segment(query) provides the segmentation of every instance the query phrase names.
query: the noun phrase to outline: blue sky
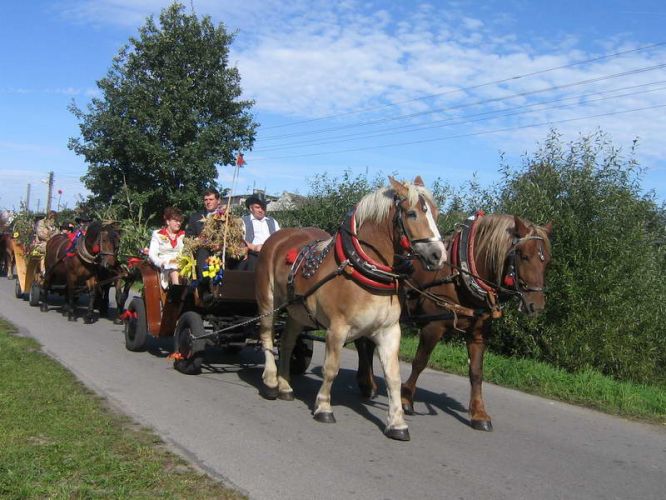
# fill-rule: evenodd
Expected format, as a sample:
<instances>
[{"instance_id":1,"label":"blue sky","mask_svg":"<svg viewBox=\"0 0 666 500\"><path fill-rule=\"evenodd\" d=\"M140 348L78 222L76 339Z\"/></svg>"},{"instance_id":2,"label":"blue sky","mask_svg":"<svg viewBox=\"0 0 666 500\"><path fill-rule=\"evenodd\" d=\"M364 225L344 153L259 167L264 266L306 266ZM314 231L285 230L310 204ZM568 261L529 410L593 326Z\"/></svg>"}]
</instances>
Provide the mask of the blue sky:
<instances>
[{"instance_id":1,"label":"blue sky","mask_svg":"<svg viewBox=\"0 0 666 500\"><path fill-rule=\"evenodd\" d=\"M420 174L429 184L438 177L458 186L475 176L484 186L497 179L501 151L512 165L537 148L551 127L559 129L566 141L602 128L626 153L638 137L638 160L646 170L642 187L666 201L666 106L666 4L660 1L588 0L532 1L522 0L399 2L382 1L188 0L185 5L238 33L229 60L240 69L245 96L255 99L256 120L262 124L253 151L246 153L247 166L241 171L236 193L259 188L276 195L283 191L308 192L307 179L318 173L392 174L407 178ZM63 191L60 203L72 207L85 190L79 180L86 170L83 160L67 149L67 139L78 135L78 122L66 108L73 99L82 108L97 92L96 81L105 75L114 56L152 13L156 18L168 0L56 0L52 1L3 2L0 41L0 208L18 207L31 183L31 209L46 205L46 173L55 171L55 188ZM220 167L220 181L230 186L232 167Z\"/></svg>"}]
</instances>

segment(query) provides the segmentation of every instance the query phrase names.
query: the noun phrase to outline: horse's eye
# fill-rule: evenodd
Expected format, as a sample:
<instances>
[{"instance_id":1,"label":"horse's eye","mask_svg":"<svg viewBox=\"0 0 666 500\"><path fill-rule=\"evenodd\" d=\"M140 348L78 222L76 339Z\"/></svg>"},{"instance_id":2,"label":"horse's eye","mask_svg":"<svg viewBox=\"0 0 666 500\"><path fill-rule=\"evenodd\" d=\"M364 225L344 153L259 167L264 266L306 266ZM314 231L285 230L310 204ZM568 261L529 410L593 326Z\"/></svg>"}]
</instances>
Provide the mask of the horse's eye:
<instances>
[{"instance_id":1,"label":"horse's eye","mask_svg":"<svg viewBox=\"0 0 666 500\"><path fill-rule=\"evenodd\" d=\"M410 210L406 212L407 217L412 219L416 219L417 217L417 212L414 210Z\"/></svg>"}]
</instances>

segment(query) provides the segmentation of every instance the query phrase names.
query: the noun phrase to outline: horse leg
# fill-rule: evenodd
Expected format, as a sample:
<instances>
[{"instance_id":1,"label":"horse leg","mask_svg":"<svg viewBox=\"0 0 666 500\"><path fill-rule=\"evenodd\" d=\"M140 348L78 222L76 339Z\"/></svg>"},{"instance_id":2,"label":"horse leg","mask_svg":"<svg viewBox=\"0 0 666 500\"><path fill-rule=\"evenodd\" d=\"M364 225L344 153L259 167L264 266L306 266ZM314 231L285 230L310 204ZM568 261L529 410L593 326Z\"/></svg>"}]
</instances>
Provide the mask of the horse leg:
<instances>
[{"instance_id":1,"label":"horse leg","mask_svg":"<svg viewBox=\"0 0 666 500\"><path fill-rule=\"evenodd\" d=\"M276 399L279 393L278 389L277 368L274 351L273 330L273 315L261 318L259 336L265 358L264 369L262 376L263 384L261 395L267 399ZM265 311L260 306L259 311Z\"/></svg>"},{"instance_id":2,"label":"horse leg","mask_svg":"<svg viewBox=\"0 0 666 500\"><path fill-rule=\"evenodd\" d=\"M418 378L427 365L432 352L442 337L445 329L441 323L432 322L423 327L419 334L419 344L414 358L412 362L412 370L406 382L401 387L401 401L404 412L409 415L414 415L414 397Z\"/></svg>"},{"instance_id":3,"label":"horse leg","mask_svg":"<svg viewBox=\"0 0 666 500\"><path fill-rule=\"evenodd\" d=\"M362 398L367 399L371 399L375 398L378 390L374 377L373 370L373 359L375 348L375 344L369 338L364 337L354 340L359 360L358 368L356 376L357 382Z\"/></svg>"},{"instance_id":4,"label":"horse leg","mask_svg":"<svg viewBox=\"0 0 666 500\"><path fill-rule=\"evenodd\" d=\"M95 298L99 289L97 285L96 280L93 276L86 281L88 292L88 302L87 311L84 317L84 324L90 324L94 323L95 319L94 314Z\"/></svg>"},{"instance_id":5,"label":"horse leg","mask_svg":"<svg viewBox=\"0 0 666 500\"><path fill-rule=\"evenodd\" d=\"M290 401L294 399L293 389L290 385L290 364L291 358L296 341L302 329L301 325L294 320L293 318L289 317L283 333L280 339L280 349L278 373L278 395L279 399Z\"/></svg>"},{"instance_id":6,"label":"horse leg","mask_svg":"<svg viewBox=\"0 0 666 500\"><path fill-rule=\"evenodd\" d=\"M48 306L47 302L49 289L50 285L50 280L48 274L44 273L44 278L42 282L42 286L40 288L39 298L40 302L40 312L48 312Z\"/></svg>"},{"instance_id":7,"label":"horse leg","mask_svg":"<svg viewBox=\"0 0 666 500\"><path fill-rule=\"evenodd\" d=\"M404 419L404 414L400 399L401 384L399 354L399 349L401 333L399 322L375 335L378 354L383 370L387 388L388 400L388 414L387 425L384 432L386 436L392 439L403 441L410 441L408 427Z\"/></svg>"},{"instance_id":8,"label":"horse leg","mask_svg":"<svg viewBox=\"0 0 666 500\"><path fill-rule=\"evenodd\" d=\"M467 340L467 346L469 358L469 377L471 385L471 391L469 407L469 411L471 427L477 430L488 431L493 430L490 416L486 412L482 394L483 368L483 359L485 351L487 347L486 339L486 335L489 329L489 321L475 325L472 333Z\"/></svg>"},{"instance_id":9,"label":"horse leg","mask_svg":"<svg viewBox=\"0 0 666 500\"><path fill-rule=\"evenodd\" d=\"M76 314L76 296L75 291L76 283L75 278L73 281L68 275L68 282L66 295L67 299L67 315L68 321L73 321L74 323L77 319Z\"/></svg>"},{"instance_id":10,"label":"horse leg","mask_svg":"<svg viewBox=\"0 0 666 500\"><path fill-rule=\"evenodd\" d=\"M114 285L115 289L116 310L117 312L116 317L114 320L114 324L123 324L123 322L120 318L124 311L124 306L127 299L132 282L128 280L123 282L117 279Z\"/></svg>"},{"instance_id":11,"label":"horse leg","mask_svg":"<svg viewBox=\"0 0 666 500\"><path fill-rule=\"evenodd\" d=\"M340 356L347 335L348 327L340 328L335 328L332 324L327 332L325 346L325 354L323 372L323 381L316 398L315 407L313 414L315 420L324 423L335 423L336 421L331 406L331 388L334 380L338 373L340 364Z\"/></svg>"}]
</instances>

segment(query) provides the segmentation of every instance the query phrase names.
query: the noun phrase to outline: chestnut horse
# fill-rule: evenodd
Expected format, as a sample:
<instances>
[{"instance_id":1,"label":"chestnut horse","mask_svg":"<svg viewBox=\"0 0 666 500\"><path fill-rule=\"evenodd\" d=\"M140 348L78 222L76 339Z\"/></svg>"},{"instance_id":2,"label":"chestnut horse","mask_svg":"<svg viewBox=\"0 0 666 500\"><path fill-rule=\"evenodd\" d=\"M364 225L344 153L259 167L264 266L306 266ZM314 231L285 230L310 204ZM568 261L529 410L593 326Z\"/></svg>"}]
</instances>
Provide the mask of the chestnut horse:
<instances>
[{"instance_id":1,"label":"chestnut horse","mask_svg":"<svg viewBox=\"0 0 666 500\"><path fill-rule=\"evenodd\" d=\"M46 270L40 295L41 311L48 311L48 293L52 287L65 287L67 300L65 310L70 321L76 321L76 298L81 289L87 290L89 297L87 312L83 319L86 324L94 322L93 309L96 295L99 291L98 282L100 274L117 269L117 255L120 241L119 234L113 224L104 225L97 220L89 225L85 233L72 240L67 234L58 234L49 239L46 246L45 264Z\"/></svg>"},{"instance_id":2,"label":"chestnut horse","mask_svg":"<svg viewBox=\"0 0 666 500\"><path fill-rule=\"evenodd\" d=\"M401 388L402 405L406 414L413 414L417 379L426 366L433 350L444 334L456 330L465 332L469 359L469 376L471 387L469 409L471 426L476 430L492 431L492 424L482 397L483 361L492 319L501 315L501 302L514 295L520 299L519 310L530 315L538 315L545 307L544 280L545 271L550 259L550 242L551 224L541 227L513 215L489 215L467 220L452 240L449 250L449 270L429 271L418 265L404 288L405 293L403 320L409 320L421 327L417 352L412 364L412 372ZM359 368L357 379L363 397L373 397L377 389L372 372L372 359L374 347L371 343L358 341Z\"/></svg>"},{"instance_id":3,"label":"chestnut horse","mask_svg":"<svg viewBox=\"0 0 666 500\"><path fill-rule=\"evenodd\" d=\"M441 268L446 260L445 248L435 222L438 212L431 195L418 176L412 184L399 182L389 176L390 186L365 196L347 217L334 237L316 228L289 228L274 233L263 246L256 270L256 295L260 315L264 313L260 326L260 338L265 355L262 394L268 398L294 399L290 381L289 362L297 337L305 327L326 329L324 379L316 399L314 417L318 422L331 423L335 421L331 405L331 386L339 370L341 350L346 342L364 336L370 336L379 347L379 355L388 385L389 409L385 435L396 440L410 440L400 401L400 379L398 353L401 331L399 322L400 308L397 292L400 273L401 255L417 256L430 268ZM273 312L283 307L287 307L288 319L280 341L279 370L276 365L273 349Z\"/></svg>"}]
</instances>

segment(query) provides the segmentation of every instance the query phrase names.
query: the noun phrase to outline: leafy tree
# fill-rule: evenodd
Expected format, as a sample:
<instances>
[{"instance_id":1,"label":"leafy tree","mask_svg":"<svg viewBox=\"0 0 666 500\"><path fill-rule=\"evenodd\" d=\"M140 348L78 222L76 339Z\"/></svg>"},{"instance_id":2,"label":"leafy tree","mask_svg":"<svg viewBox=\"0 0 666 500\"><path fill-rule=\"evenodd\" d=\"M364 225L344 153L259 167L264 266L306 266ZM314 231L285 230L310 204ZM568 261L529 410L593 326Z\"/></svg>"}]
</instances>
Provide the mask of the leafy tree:
<instances>
[{"instance_id":1,"label":"leafy tree","mask_svg":"<svg viewBox=\"0 0 666 500\"><path fill-rule=\"evenodd\" d=\"M139 38L130 38L129 43L120 50L106 76L97 82L102 95L92 99L85 112L72 103L69 109L80 121L81 138L70 138L68 147L85 158L90 167L82 180L93 195L92 199L97 206L111 203L124 184L134 193L143 195L147 213L159 213L170 203L186 211L199 205L202 190L216 184L217 166L231 164L237 151L251 149L255 138L256 125L250 112L253 101L241 99L240 75L237 69L228 65L229 47L234 37L222 24L215 26L207 16L200 18L186 14L182 5L175 3L160 12L159 27L151 16L139 30Z\"/></svg>"},{"instance_id":2,"label":"leafy tree","mask_svg":"<svg viewBox=\"0 0 666 500\"><path fill-rule=\"evenodd\" d=\"M336 232L348 211L354 207L363 196L387 184L387 178L379 175L373 180L368 180L363 174L352 177L351 172L346 171L341 179L324 174L315 176L309 181L310 187L310 192L303 204L296 210L290 210L275 214L283 227L291 226L302 227L311 226L318 227L332 234Z\"/></svg>"}]
</instances>

